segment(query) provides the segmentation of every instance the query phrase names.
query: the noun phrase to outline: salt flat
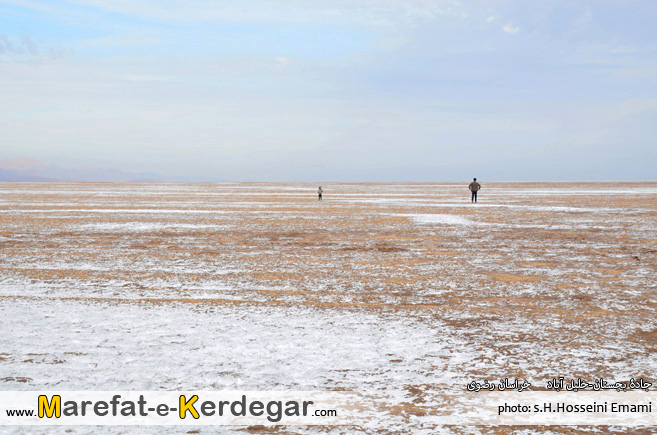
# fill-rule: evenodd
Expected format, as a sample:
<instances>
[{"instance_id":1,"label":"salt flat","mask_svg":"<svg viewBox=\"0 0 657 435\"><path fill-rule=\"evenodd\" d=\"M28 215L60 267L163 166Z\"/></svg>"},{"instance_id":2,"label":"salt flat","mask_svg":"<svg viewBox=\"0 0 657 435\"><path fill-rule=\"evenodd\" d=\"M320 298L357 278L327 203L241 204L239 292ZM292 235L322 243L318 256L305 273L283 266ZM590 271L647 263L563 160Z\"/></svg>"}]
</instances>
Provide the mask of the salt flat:
<instances>
[{"instance_id":1,"label":"salt flat","mask_svg":"<svg viewBox=\"0 0 657 435\"><path fill-rule=\"evenodd\" d=\"M349 433L359 430L375 433L497 433L500 428L435 426L429 418L441 405L442 395L465 393L468 381L519 377L541 387L553 377L623 380L640 377L654 382L657 364L657 183L618 183L484 183L479 204L471 204L466 184L327 184L323 202L316 201L314 184L224 184L0 183L0 387L4 390L222 390L354 390L375 401L382 426L355 428L290 427L273 433ZM580 433L593 428L527 428L528 433ZM200 433L250 433L262 428L205 428ZM35 428L5 428L14 433L49 431ZM98 432L99 428L70 427L74 433ZM175 428L141 428L145 432L176 432ZM106 434L125 430L104 426Z\"/></svg>"}]
</instances>

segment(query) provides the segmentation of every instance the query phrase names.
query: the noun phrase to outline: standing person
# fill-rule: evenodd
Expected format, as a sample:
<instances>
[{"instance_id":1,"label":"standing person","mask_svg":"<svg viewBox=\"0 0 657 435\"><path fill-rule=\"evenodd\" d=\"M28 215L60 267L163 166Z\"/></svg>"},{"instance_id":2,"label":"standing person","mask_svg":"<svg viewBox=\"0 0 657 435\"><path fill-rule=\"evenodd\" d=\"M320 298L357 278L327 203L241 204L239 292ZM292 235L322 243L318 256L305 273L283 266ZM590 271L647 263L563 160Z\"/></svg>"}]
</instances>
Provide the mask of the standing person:
<instances>
[{"instance_id":1,"label":"standing person","mask_svg":"<svg viewBox=\"0 0 657 435\"><path fill-rule=\"evenodd\" d=\"M473 182L470 183L469 188L469 189L472 193L471 202L476 203L477 201L477 192L481 189L481 185L476 181L476 178L473 178Z\"/></svg>"},{"instance_id":2,"label":"standing person","mask_svg":"<svg viewBox=\"0 0 657 435\"><path fill-rule=\"evenodd\" d=\"M321 186L320 185L317 192L318 194L318 201L322 201L322 197L323 191Z\"/></svg>"}]
</instances>

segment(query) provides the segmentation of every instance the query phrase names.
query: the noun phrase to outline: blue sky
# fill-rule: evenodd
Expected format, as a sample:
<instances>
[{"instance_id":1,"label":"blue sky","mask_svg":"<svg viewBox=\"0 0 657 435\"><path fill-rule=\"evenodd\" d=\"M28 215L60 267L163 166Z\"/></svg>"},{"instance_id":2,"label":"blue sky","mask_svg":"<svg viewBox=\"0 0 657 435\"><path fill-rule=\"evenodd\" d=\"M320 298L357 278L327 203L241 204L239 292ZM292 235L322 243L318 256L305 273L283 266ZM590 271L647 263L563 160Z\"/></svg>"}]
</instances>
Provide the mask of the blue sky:
<instances>
[{"instance_id":1,"label":"blue sky","mask_svg":"<svg viewBox=\"0 0 657 435\"><path fill-rule=\"evenodd\" d=\"M657 180L657 5L656 1L551 1L547 2L426 0L264 0L256 1L94 0L54 1L12 0L0 4L0 158L31 157L62 166L106 166L132 171L241 180L284 181L410 181L495 180Z\"/></svg>"}]
</instances>

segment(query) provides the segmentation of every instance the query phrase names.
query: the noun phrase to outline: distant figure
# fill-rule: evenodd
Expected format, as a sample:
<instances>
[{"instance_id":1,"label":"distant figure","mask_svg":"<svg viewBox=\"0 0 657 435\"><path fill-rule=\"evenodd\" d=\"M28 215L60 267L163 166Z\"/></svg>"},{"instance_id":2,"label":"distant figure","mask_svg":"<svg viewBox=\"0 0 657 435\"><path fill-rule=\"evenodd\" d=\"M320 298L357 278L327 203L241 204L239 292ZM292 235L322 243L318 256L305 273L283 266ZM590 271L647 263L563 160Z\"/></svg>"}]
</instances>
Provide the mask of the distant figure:
<instances>
[{"instance_id":1,"label":"distant figure","mask_svg":"<svg viewBox=\"0 0 657 435\"><path fill-rule=\"evenodd\" d=\"M323 191L321 186L320 185L317 192L318 194L318 201L322 201L322 197Z\"/></svg>"},{"instance_id":2,"label":"distant figure","mask_svg":"<svg viewBox=\"0 0 657 435\"><path fill-rule=\"evenodd\" d=\"M476 181L476 178L473 178L473 182L470 183L469 188L472 193L471 202L476 203L477 201L477 192L481 189L481 185Z\"/></svg>"}]
</instances>

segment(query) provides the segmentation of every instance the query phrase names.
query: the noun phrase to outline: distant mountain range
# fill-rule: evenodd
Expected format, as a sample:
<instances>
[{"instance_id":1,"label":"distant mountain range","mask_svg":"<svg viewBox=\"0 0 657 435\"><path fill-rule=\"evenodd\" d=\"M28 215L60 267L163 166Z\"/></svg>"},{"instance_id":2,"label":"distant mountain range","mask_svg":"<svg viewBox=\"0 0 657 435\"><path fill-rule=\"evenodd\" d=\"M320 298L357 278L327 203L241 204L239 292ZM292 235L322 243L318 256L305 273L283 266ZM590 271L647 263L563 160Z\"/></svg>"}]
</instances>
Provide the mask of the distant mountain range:
<instances>
[{"instance_id":1,"label":"distant mountain range","mask_svg":"<svg viewBox=\"0 0 657 435\"><path fill-rule=\"evenodd\" d=\"M219 179L198 177L174 177L153 173L132 173L112 168L80 167L69 169L47 164L38 160L26 158L0 160L0 181L44 181L107 182L142 182L157 181L180 182L208 182L227 181Z\"/></svg>"}]
</instances>

